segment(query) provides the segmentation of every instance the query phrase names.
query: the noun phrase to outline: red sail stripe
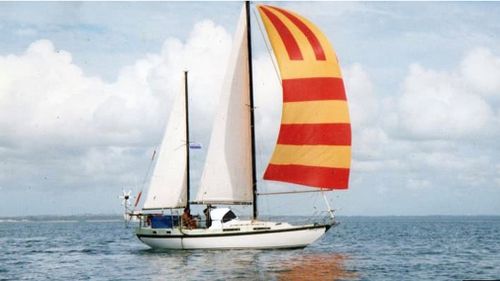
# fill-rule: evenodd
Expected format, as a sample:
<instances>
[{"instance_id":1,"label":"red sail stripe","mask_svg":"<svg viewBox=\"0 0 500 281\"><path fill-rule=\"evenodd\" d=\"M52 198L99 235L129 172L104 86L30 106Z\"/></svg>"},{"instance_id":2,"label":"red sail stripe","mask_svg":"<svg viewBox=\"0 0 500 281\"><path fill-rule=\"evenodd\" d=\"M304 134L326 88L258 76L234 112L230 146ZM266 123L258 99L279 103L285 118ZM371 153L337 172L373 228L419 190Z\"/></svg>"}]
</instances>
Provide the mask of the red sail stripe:
<instances>
[{"instance_id":1,"label":"red sail stripe","mask_svg":"<svg viewBox=\"0 0 500 281\"><path fill-rule=\"evenodd\" d=\"M326 57L322 46L318 39L312 30L301 20L287 11L276 7L272 8L280 12L284 15L298 27L306 37L310 44L315 54L316 59L319 60L326 60Z\"/></svg>"},{"instance_id":2,"label":"red sail stripe","mask_svg":"<svg viewBox=\"0 0 500 281\"><path fill-rule=\"evenodd\" d=\"M309 101L318 100L346 100L345 90L343 81L341 78L333 77L322 77L318 78L306 78L286 79L282 80L283 92L283 102L289 102Z\"/></svg>"},{"instance_id":3,"label":"red sail stripe","mask_svg":"<svg viewBox=\"0 0 500 281\"><path fill-rule=\"evenodd\" d=\"M267 168L263 179L280 181L330 189L347 189L349 181L349 169L343 168L329 168L308 166L296 165L280 165L270 164Z\"/></svg>"},{"instance_id":4,"label":"red sail stripe","mask_svg":"<svg viewBox=\"0 0 500 281\"><path fill-rule=\"evenodd\" d=\"M351 128L350 124L281 124L277 144L300 145L344 145L346 146L351 145Z\"/></svg>"},{"instance_id":5,"label":"red sail stripe","mask_svg":"<svg viewBox=\"0 0 500 281\"><path fill-rule=\"evenodd\" d=\"M288 54L290 60L303 60L303 57L297 42L290 31L280 19L271 11L264 7L261 7L264 12L278 32L280 37L284 44Z\"/></svg>"}]
</instances>

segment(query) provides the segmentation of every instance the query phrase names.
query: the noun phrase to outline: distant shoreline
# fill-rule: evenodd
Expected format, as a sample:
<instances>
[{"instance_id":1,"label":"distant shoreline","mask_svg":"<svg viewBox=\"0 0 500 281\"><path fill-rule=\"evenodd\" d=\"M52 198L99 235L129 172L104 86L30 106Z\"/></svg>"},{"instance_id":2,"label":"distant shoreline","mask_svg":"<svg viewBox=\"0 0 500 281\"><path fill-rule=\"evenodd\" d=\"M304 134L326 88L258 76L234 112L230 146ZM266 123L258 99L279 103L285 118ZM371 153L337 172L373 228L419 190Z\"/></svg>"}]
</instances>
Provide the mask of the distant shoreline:
<instances>
[{"instance_id":1,"label":"distant shoreline","mask_svg":"<svg viewBox=\"0 0 500 281\"><path fill-rule=\"evenodd\" d=\"M0 217L0 223L19 222L51 222L55 223L60 222L112 222L123 221L123 214L82 214L80 215L38 215L16 216L4 216ZM365 215L348 215L336 216L339 221L346 220L381 219L403 220L426 219L437 219L441 218L446 219L462 219L466 218L473 219L475 218L480 219L500 219L500 215L491 215L485 214L487 215L375 215L371 216ZM307 216L296 216L298 215L284 216L274 215L272 216L262 215L261 218L303 218Z\"/></svg>"}]
</instances>

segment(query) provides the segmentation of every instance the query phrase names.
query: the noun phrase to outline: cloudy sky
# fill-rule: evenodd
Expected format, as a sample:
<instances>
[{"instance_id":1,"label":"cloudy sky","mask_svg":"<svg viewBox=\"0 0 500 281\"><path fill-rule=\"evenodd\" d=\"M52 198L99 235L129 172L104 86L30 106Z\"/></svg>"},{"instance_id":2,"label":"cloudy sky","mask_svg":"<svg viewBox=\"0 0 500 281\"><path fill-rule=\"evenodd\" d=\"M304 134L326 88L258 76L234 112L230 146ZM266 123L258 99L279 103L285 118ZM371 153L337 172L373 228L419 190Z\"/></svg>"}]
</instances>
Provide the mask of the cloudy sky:
<instances>
[{"instance_id":1,"label":"cloudy sky","mask_svg":"<svg viewBox=\"0 0 500 281\"><path fill-rule=\"evenodd\" d=\"M214 112L241 5L236 2L152 2L146 3L130 2L44 3L0 2L0 217L45 214L103 214L120 213L121 207L117 197L123 189L140 190L145 181L152 153L160 141L173 98L182 88L182 70L190 70L191 135L206 148L193 153L193 186L198 185ZM464 215L487 214L500 215L500 46L500 3L404 2L373 3L327 2L299 3L282 2L274 4L296 11L315 22L328 36L336 49L344 75L353 126L353 158L350 189L329 194L340 215L420 215L439 214ZM280 86L260 31L254 28L257 123L258 170L261 175L270 156L279 123ZM264 203L262 212L286 214L292 209L297 213L305 200L294 196ZM272 189L273 185L262 182L262 186Z\"/></svg>"}]
</instances>

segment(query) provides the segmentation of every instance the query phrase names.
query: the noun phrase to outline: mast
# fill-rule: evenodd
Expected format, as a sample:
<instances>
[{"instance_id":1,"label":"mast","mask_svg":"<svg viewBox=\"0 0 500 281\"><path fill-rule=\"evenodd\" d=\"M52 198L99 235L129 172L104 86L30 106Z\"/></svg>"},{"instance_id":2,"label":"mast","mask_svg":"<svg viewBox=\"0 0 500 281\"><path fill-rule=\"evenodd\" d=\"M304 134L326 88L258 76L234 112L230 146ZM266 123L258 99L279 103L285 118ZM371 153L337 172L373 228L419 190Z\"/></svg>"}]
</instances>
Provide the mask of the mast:
<instances>
[{"instance_id":1,"label":"mast","mask_svg":"<svg viewBox=\"0 0 500 281\"><path fill-rule=\"evenodd\" d=\"M185 112L186 134L186 170L187 168L186 175L186 189L187 187L186 194L186 208L190 209L190 201L189 203L190 197L190 148L189 127L189 113L188 108L189 110L188 101L188 71L184 71L184 80L185 102Z\"/></svg>"},{"instance_id":2,"label":"mast","mask_svg":"<svg viewBox=\"0 0 500 281\"><path fill-rule=\"evenodd\" d=\"M246 14L247 30L247 36L248 58L249 89L250 105L250 118L251 140L251 145L252 167L252 179L253 201L253 211L252 218L256 219L258 215L257 202L257 187L255 147L255 133L254 110L253 85L253 71L252 64L251 29L250 6L250 2L246 0L245 5Z\"/></svg>"}]
</instances>

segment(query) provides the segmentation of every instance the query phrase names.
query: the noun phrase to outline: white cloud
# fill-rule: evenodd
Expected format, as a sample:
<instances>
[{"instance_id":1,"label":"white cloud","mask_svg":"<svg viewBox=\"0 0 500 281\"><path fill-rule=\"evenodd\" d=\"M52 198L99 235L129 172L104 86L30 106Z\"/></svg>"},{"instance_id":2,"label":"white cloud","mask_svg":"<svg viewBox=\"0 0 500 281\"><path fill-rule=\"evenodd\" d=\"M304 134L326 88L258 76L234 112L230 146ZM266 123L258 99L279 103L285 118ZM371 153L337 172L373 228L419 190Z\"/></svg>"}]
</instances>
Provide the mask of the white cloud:
<instances>
[{"instance_id":1,"label":"white cloud","mask_svg":"<svg viewBox=\"0 0 500 281\"><path fill-rule=\"evenodd\" d=\"M500 134L499 120L500 100L500 57L495 56L488 48L475 48L468 52L461 61L456 69L440 71L424 67L416 63L409 66L409 72L403 82L401 95L387 99L384 104L385 120L386 129L393 137L409 139L434 140L479 142L494 139Z\"/></svg>"},{"instance_id":2,"label":"white cloud","mask_svg":"<svg viewBox=\"0 0 500 281\"><path fill-rule=\"evenodd\" d=\"M352 136L353 158L352 169L358 171L369 172L390 167L399 166L397 159L391 159L392 155L387 154L390 145L390 140L382 126L381 111L382 99L376 94L374 85L370 76L363 65L356 63L345 68L343 73L349 105L349 109L351 116Z\"/></svg>"},{"instance_id":3,"label":"white cloud","mask_svg":"<svg viewBox=\"0 0 500 281\"><path fill-rule=\"evenodd\" d=\"M472 89L476 90L481 94L488 96L497 95L495 96L500 97L500 57L496 57L488 48L476 48L467 54L460 66L460 72L466 82L470 85Z\"/></svg>"},{"instance_id":4,"label":"white cloud","mask_svg":"<svg viewBox=\"0 0 500 281\"><path fill-rule=\"evenodd\" d=\"M379 108L380 100L375 96L373 83L369 75L362 65L358 63L356 63L344 69L344 75L345 85L349 103L349 109L351 116L351 121L354 130L377 123L379 116Z\"/></svg>"},{"instance_id":5,"label":"white cloud","mask_svg":"<svg viewBox=\"0 0 500 281\"><path fill-rule=\"evenodd\" d=\"M495 168L498 164L498 151L491 146L500 134L497 99L496 80L485 77L477 77L463 71L465 65L470 69L477 68L482 69L481 65L486 64L485 69L495 73L497 57L485 49L475 49L465 55L458 68L445 71L426 68L418 64L410 65L408 74L401 83L401 91L400 95L382 96L375 91L376 87L365 68L359 64L352 65L344 71L353 124L353 174L358 180L353 182L355 187L357 182L377 182L376 178L387 177L385 184L394 188L417 190L431 188L472 187L476 188L497 185Z\"/></svg>"},{"instance_id":6,"label":"white cloud","mask_svg":"<svg viewBox=\"0 0 500 281\"><path fill-rule=\"evenodd\" d=\"M100 185L104 183L122 184L131 178L127 175L137 163L143 164L144 152L158 143L174 96L183 90L183 70L190 70L190 102L194 135L206 135L211 125L211 115L217 101L225 65L231 44L231 36L221 27L210 21L203 21L195 25L185 44L176 39L167 39L160 53L146 55L134 64L123 68L115 82L106 82L97 77L88 77L72 60L71 52L57 49L50 40L41 40L34 42L20 55L0 56L0 141L0 155L11 157L14 161L3 163L2 185L8 187L14 187L16 175L3 174L11 169L23 170L25 174L36 174L40 166L52 161L51 169L43 169L43 173L50 173L55 179L51 187L73 186L89 184ZM134 171L140 174L146 170L146 166ZM40 186L45 183L34 180L34 184ZM68 179L67 174L78 175Z\"/></svg>"},{"instance_id":7,"label":"white cloud","mask_svg":"<svg viewBox=\"0 0 500 281\"><path fill-rule=\"evenodd\" d=\"M387 151L387 146L390 145L390 141L387 135L381 128L377 126L373 126L354 131L353 138L354 156L359 159L363 159L371 161L376 160L382 160L386 159L386 155L384 155L384 152Z\"/></svg>"},{"instance_id":8,"label":"white cloud","mask_svg":"<svg viewBox=\"0 0 500 281\"><path fill-rule=\"evenodd\" d=\"M487 133L494 119L494 113L488 102L483 99L481 95L468 89L463 81L463 77L458 76L454 73L440 72L426 68L414 63L410 68L410 72L403 83L403 94L397 98L397 116L400 129L408 136L425 139L442 139L465 138L483 133Z\"/></svg>"}]
</instances>

